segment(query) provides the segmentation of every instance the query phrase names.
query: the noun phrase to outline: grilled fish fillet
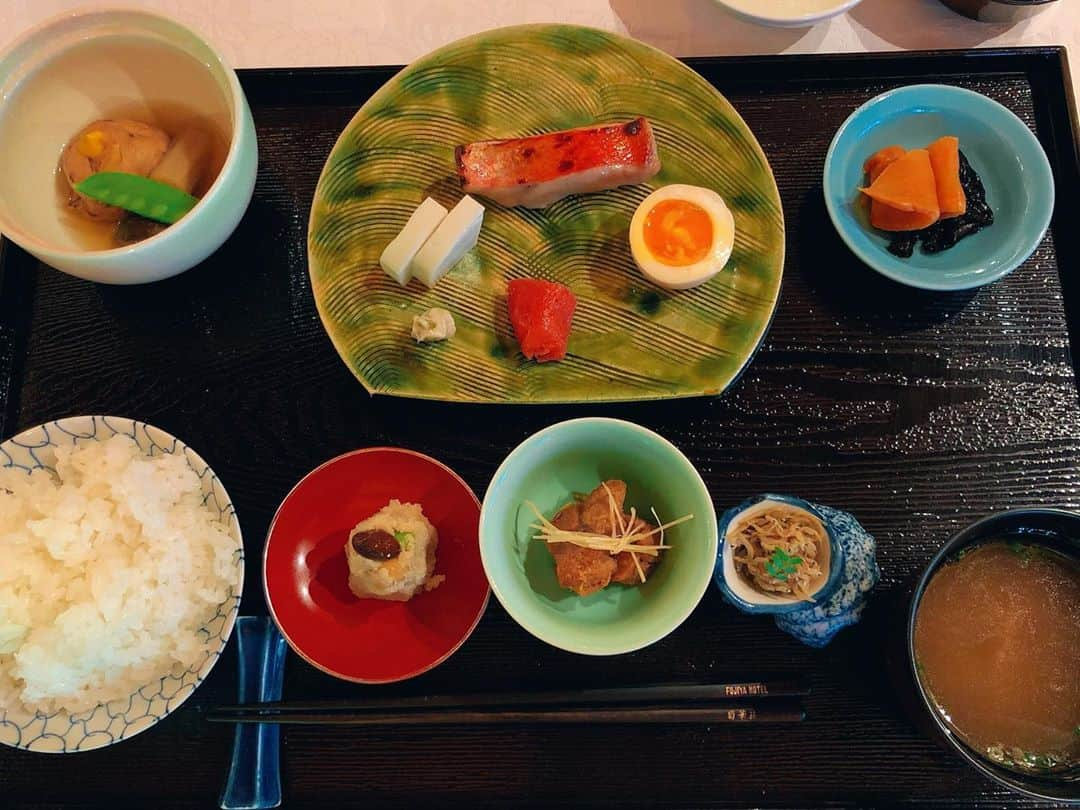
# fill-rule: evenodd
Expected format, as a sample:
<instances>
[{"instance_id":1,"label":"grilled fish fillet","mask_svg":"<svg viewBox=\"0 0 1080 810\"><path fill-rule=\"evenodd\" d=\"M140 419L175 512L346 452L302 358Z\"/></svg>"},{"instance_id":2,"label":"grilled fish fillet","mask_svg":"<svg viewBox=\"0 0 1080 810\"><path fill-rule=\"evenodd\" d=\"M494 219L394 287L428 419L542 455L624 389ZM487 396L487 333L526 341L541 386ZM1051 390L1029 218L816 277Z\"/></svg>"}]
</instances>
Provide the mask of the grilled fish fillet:
<instances>
[{"instance_id":1,"label":"grilled fish fillet","mask_svg":"<svg viewBox=\"0 0 1080 810\"><path fill-rule=\"evenodd\" d=\"M638 118L626 123L587 127L515 139L477 142L456 147L455 158L458 174L464 193L484 196L508 207L543 208L570 194L588 193L646 181L657 173L661 166L652 129L646 118Z\"/></svg>"}]
</instances>

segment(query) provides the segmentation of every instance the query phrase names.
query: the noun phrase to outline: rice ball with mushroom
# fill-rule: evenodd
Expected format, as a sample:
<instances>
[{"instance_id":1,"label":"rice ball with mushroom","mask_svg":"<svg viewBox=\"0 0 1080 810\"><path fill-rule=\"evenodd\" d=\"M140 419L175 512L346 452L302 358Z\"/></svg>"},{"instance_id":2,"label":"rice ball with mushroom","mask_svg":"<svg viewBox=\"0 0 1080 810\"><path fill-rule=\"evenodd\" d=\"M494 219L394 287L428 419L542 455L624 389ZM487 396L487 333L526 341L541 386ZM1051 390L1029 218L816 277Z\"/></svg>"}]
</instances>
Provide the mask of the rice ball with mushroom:
<instances>
[{"instance_id":1,"label":"rice ball with mushroom","mask_svg":"<svg viewBox=\"0 0 1080 810\"><path fill-rule=\"evenodd\" d=\"M357 597L401 601L407 601L422 590L428 590L438 585L443 577L433 575L438 537L437 530L425 516L420 504L404 503L394 499L379 511L357 524L351 532L345 549L349 570L349 588Z\"/></svg>"}]
</instances>

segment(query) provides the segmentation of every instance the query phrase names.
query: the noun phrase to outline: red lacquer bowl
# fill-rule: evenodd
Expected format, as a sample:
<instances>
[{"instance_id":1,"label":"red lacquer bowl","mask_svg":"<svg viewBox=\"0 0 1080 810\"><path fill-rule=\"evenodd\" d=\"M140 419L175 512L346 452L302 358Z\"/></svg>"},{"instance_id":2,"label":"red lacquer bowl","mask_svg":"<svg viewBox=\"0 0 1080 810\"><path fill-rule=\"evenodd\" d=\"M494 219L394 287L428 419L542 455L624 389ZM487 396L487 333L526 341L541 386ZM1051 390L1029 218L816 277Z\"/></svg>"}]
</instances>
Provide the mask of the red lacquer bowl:
<instances>
[{"instance_id":1,"label":"red lacquer bowl","mask_svg":"<svg viewBox=\"0 0 1080 810\"><path fill-rule=\"evenodd\" d=\"M313 470L295 486L280 506L270 528L264 555L264 588L270 613L293 650L310 664L335 677L362 683L385 683L413 677L443 662L468 638L485 610L490 591L480 558L478 542L479 502L467 484L450 469L421 453L395 448L370 448L342 455ZM344 547L352 527L384 506L391 499L420 504L439 534L435 573L446 575L442 584L405 602L358 598L350 592Z\"/></svg>"}]
</instances>

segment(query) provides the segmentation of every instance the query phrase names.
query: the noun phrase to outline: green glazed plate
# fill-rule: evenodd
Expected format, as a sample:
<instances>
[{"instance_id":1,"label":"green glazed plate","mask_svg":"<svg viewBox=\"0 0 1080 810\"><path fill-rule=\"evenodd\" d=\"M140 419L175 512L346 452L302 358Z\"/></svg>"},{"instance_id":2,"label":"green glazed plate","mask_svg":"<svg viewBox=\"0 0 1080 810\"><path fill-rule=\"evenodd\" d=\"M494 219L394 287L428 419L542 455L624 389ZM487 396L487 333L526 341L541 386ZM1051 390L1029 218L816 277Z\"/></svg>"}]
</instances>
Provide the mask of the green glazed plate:
<instances>
[{"instance_id":1,"label":"green glazed plate","mask_svg":"<svg viewBox=\"0 0 1080 810\"><path fill-rule=\"evenodd\" d=\"M317 309L336 350L369 392L439 400L506 403L646 400L720 393L741 373L764 337L779 295L784 259L784 221L778 191L764 152L734 108L702 77L666 54L636 41L592 29L557 25L531 25L492 30L451 44L411 64L380 89L357 113L334 146L317 185L309 226L309 268ZM647 184L564 199L544 210L508 209L480 197L487 210L478 246L431 291L415 280L404 290L380 270L378 257L427 195L451 208L462 195L455 176L454 149L459 144L625 120L645 115L654 126L663 170ZM734 252L725 270L696 290L673 292L654 286L635 268L627 241L628 224L638 204L654 189L675 182L713 188L725 198L737 222ZM506 282L520 277L542 277L569 285L579 301L565 361L538 365L521 356L506 313ZM410 334L412 317L435 305L453 312L458 335L444 343L416 345Z\"/></svg>"}]
</instances>

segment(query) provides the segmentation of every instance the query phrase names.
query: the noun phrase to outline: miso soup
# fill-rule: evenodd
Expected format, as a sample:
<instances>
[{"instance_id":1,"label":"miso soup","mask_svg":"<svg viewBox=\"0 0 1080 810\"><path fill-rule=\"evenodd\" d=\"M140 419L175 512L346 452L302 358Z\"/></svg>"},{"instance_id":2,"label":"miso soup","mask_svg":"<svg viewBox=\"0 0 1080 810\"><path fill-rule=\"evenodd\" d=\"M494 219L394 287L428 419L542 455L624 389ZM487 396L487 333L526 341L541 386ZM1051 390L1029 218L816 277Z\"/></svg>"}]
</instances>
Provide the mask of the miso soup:
<instances>
[{"instance_id":1,"label":"miso soup","mask_svg":"<svg viewBox=\"0 0 1080 810\"><path fill-rule=\"evenodd\" d=\"M1023 770L1046 771L1080 763L1080 564L1043 546L1002 539L979 545L941 567L928 583L917 610L914 638L915 659L919 677L943 718L970 747L1001 764Z\"/></svg>"}]
</instances>

